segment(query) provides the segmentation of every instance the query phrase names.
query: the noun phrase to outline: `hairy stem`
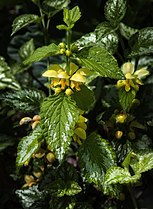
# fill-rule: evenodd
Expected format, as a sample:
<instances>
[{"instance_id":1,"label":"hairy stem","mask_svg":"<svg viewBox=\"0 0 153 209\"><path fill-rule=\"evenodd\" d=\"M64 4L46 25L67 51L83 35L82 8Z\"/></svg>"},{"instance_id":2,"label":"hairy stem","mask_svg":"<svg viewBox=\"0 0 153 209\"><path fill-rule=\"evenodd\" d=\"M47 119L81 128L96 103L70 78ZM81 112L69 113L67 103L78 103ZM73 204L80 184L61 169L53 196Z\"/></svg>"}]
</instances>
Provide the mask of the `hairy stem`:
<instances>
[{"instance_id":1,"label":"hairy stem","mask_svg":"<svg viewBox=\"0 0 153 209\"><path fill-rule=\"evenodd\" d=\"M71 30L67 30L66 36L67 42L67 48L70 52L71 39L71 35L72 31ZM66 69L68 76L70 73L70 58L68 55L66 58Z\"/></svg>"}]
</instances>

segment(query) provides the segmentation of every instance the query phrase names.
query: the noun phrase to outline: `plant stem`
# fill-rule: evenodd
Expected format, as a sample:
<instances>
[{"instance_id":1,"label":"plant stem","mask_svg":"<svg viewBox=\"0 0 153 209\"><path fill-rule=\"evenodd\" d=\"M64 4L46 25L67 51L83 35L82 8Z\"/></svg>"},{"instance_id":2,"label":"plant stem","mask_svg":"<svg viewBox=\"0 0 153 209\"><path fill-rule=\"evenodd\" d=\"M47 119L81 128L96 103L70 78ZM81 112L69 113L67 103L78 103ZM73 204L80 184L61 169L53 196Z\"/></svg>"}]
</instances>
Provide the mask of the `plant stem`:
<instances>
[{"instance_id":1,"label":"plant stem","mask_svg":"<svg viewBox=\"0 0 153 209\"><path fill-rule=\"evenodd\" d=\"M71 39L71 35L72 31L71 30L67 30L66 36L67 40L67 48L70 52ZM68 56L66 56L66 69L68 76L70 73L70 57Z\"/></svg>"},{"instance_id":2,"label":"plant stem","mask_svg":"<svg viewBox=\"0 0 153 209\"><path fill-rule=\"evenodd\" d=\"M139 209L134 195L133 191L131 186L129 186L131 185L127 186L131 199L134 207L134 209Z\"/></svg>"}]
</instances>

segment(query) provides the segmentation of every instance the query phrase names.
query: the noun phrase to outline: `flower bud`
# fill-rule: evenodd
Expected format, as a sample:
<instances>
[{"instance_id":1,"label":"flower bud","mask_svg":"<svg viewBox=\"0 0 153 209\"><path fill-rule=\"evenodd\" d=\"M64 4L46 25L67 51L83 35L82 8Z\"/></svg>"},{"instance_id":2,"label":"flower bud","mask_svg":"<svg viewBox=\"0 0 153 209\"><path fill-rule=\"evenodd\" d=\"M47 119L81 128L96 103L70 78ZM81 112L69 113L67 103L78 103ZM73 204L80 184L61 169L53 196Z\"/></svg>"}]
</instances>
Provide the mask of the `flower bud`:
<instances>
[{"instance_id":1,"label":"flower bud","mask_svg":"<svg viewBox=\"0 0 153 209\"><path fill-rule=\"evenodd\" d=\"M39 115L35 115L33 118L33 121L40 121L40 116Z\"/></svg>"},{"instance_id":2,"label":"flower bud","mask_svg":"<svg viewBox=\"0 0 153 209\"><path fill-rule=\"evenodd\" d=\"M65 52L66 56L69 56L67 57L71 56L72 52L70 50L66 50Z\"/></svg>"},{"instance_id":3,"label":"flower bud","mask_svg":"<svg viewBox=\"0 0 153 209\"><path fill-rule=\"evenodd\" d=\"M60 48L63 49L65 48L65 43L64 42L60 42L59 45Z\"/></svg>"},{"instance_id":4,"label":"flower bud","mask_svg":"<svg viewBox=\"0 0 153 209\"><path fill-rule=\"evenodd\" d=\"M116 122L120 123L124 123L127 117L128 116L124 113L120 113L122 114L118 114L116 117Z\"/></svg>"},{"instance_id":5,"label":"flower bud","mask_svg":"<svg viewBox=\"0 0 153 209\"><path fill-rule=\"evenodd\" d=\"M59 94L61 92L61 88L60 87L56 87L58 88L55 88L55 94Z\"/></svg>"},{"instance_id":6,"label":"flower bud","mask_svg":"<svg viewBox=\"0 0 153 209\"><path fill-rule=\"evenodd\" d=\"M115 134L116 139L120 139L123 135L123 132L121 131L116 131Z\"/></svg>"},{"instance_id":7,"label":"flower bud","mask_svg":"<svg viewBox=\"0 0 153 209\"><path fill-rule=\"evenodd\" d=\"M131 130L128 134L129 139L134 140L136 137L135 133L132 131Z\"/></svg>"},{"instance_id":8,"label":"flower bud","mask_svg":"<svg viewBox=\"0 0 153 209\"><path fill-rule=\"evenodd\" d=\"M55 161L55 155L54 154L50 152L50 153L47 154L46 157L49 162L52 163Z\"/></svg>"},{"instance_id":9,"label":"flower bud","mask_svg":"<svg viewBox=\"0 0 153 209\"><path fill-rule=\"evenodd\" d=\"M66 96L67 94L68 96L73 94L73 91L69 88L67 88L65 92Z\"/></svg>"}]
</instances>

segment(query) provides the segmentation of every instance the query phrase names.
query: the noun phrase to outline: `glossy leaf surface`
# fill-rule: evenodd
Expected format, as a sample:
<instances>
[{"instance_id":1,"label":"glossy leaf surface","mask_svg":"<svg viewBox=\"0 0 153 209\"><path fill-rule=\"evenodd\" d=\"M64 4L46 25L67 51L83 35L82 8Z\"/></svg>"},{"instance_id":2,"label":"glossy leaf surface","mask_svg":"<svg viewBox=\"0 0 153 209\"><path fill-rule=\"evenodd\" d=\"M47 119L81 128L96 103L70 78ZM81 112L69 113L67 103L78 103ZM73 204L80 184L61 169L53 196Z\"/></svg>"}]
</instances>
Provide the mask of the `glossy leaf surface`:
<instances>
[{"instance_id":1,"label":"glossy leaf surface","mask_svg":"<svg viewBox=\"0 0 153 209\"><path fill-rule=\"evenodd\" d=\"M105 9L105 16L108 21L113 25L117 26L117 25L123 18L126 12L126 0L109 0L106 2Z\"/></svg>"},{"instance_id":2,"label":"glossy leaf surface","mask_svg":"<svg viewBox=\"0 0 153 209\"><path fill-rule=\"evenodd\" d=\"M31 38L30 40L26 42L20 47L19 51L19 55L21 59L21 60L25 60L26 59L31 55L32 55L35 49L34 42L33 38L32 40Z\"/></svg>"},{"instance_id":3,"label":"glossy leaf surface","mask_svg":"<svg viewBox=\"0 0 153 209\"><path fill-rule=\"evenodd\" d=\"M25 89L21 90L8 92L4 94L0 95L0 100L2 100L8 105L12 107L13 109L18 110L24 112L31 112L39 109L41 103L45 97L45 95L42 91L31 89Z\"/></svg>"},{"instance_id":4,"label":"glossy leaf surface","mask_svg":"<svg viewBox=\"0 0 153 209\"><path fill-rule=\"evenodd\" d=\"M61 179L59 179L53 182L52 183L49 189L49 192L54 196L61 197L65 195L70 196L76 195L76 194L80 193L82 189L81 188L78 184L78 183L74 181L70 181L70 180L66 182Z\"/></svg>"},{"instance_id":5,"label":"glossy leaf surface","mask_svg":"<svg viewBox=\"0 0 153 209\"><path fill-rule=\"evenodd\" d=\"M131 43L132 47L132 51L130 55L131 56L138 56L152 54L153 52L153 27L147 27L149 28L144 28L139 31L133 38L134 39L134 43L135 44Z\"/></svg>"},{"instance_id":6,"label":"glossy leaf surface","mask_svg":"<svg viewBox=\"0 0 153 209\"><path fill-rule=\"evenodd\" d=\"M88 49L82 50L82 51L79 56L79 59L80 63L92 71L98 74L99 76L112 78L116 79L120 79L123 76L121 71L118 66L116 59L105 49L100 47L91 47L91 48L87 50Z\"/></svg>"},{"instance_id":7,"label":"glossy leaf surface","mask_svg":"<svg viewBox=\"0 0 153 209\"><path fill-rule=\"evenodd\" d=\"M12 33L11 35L15 34L15 33L26 26L27 26L32 23L38 23L40 18L38 15L30 14L23 14L25 15L21 15L14 19L16 20L13 21L12 28Z\"/></svg>"},{"instance_id":8,"label":"glossy leaf surface","mask_svg":"<svg viewBox=\"0 0 153 209\"><path fill-rule=\"evenodd\" d=\"M101 46L108 50L110 52L114 54L117 49L118 45L118 36L116 32L109 22L103 22L101 23L97 26L95 30L96 38L96 44L99 46Z\"/></svg>"},{"instance_id":9,"label":"glossy leaf surface","mask_svg":"<svg viewBox=\"0 0 153 209\"><path fill-rule=\"evenodd\" d=\"M42 127L47 143L50 148L55 154L57 159L61 161L63 158L69 147L73 133L73 130L78 119L79 114L79 110L75 103L71 98L61 94L49 97L43 102L41 110Z\"/></svg>"},{"instance_id":10,"label":"glossy leaf surface","mask_svg":"<svg viewBox=\"0 0 153 209\"><path fill-rule=\"evenodd\" d=\"M46 57L58 54L59 48L56 44L53 43L51 44L50 45L37 48L34 52L29 58L24 61L25 66L27 64L29 64L33 62L37 62L44 58L46 58Z\"/></svg>"},{"instance_id":11,"label":"glossy leaf surface","mask_svg":"<svg viewBox=\"0 0 153 209\"><path fill-rule=\"evenodd\" d=\"M94 92L85 86L83 84L81 87L81 91L78 91L74 92L73 96L72 94L72 98L76 101L77 106L81 109L87 111L92 107L95 101L94 94Z\"/></svg>"},{"instance_id":12,"label":"glossy leaf surface","mask_svg":"<svg viewBox=\"0 0 153 209\"><path fill-rule=\"evenodd\" d=\"M126 92L124 88L123 88L119 90L119 101L122 107L125 112L127 111L127 113L130 109L132 105L133 100L135 99L136 93L134 90L130 90L129 92Z\"/></svg>"},{"instance_id":13,"label":"glossy leaf surface","mask_svg":"<svg viewBox=\"0 0 153 209\"><path fill-rule=\"evenodd\" d=\"M128 40L136 33L138 32L138 29L133 28L129 26L128 26L125 24L121 22L119 26L120 31L121 35L127 39Z\"/></svg>"},{"instance_id":14,"label":"glossy leaf surface","mask_svg":"<svg viewBox=\"0 0 153 209\"><path fill-rule=\"evenodd\" d=\"M21 89L20 88L20 86L13 75L12 74L11 70L7 63L6 63L4 58L0 56L0 89L4 89L7 88L17 90Z\"/></svg>"},{"instance_id":15,"label":"glossy leaf surface","mask_svg":"<svg viewBox=\"0 0 153 209\"><path fill-rule=\"evenodd\" d=\"M153 169L153 152L149 152L147 153L137 154L137 159L132 161L130 164L130 165L136 174L140 174L149 170Z\"/></svg>"},{"instance_id":16,"label":"glossy leaf surface","mask_svg":"<svg viewBox=\"0 0 153 209\"><path fill-rule=\"evenodd\" d=\"M95 32L91 32L91 33L86 34L79 39L75 42L79 49L81 49L85 47L95 46L93 45L96 44L96 36Z\"/></svg>"},{"instance_id":17,"label":"glossy leaf surface","mask_svg":"<svg viewBox=\"0 0 153 209\"><path fill-rule=\"evenodd\" d=\"M92 133L86 140L82 145L79 150L78 154L79 158L79 163L81 168L82 174L88 182L92 183L92 182L98 185L100 185L101 184L104 177L105 173L110 166L116 165L116 157L114 151L110 145L106 140L101 138L101 136L95 133Z\"/></svg>"},{"instance_id":18,"label":"glossy leaf surface","mask_svg":"<svg viewBox=\"0 0 153 209\"><path fill-rule=\"evenodd\" d=\"M17 157L16 162L17 166L22 166L25 162L30 160L31 156L38 150L39 146L39 141L40 141L42 137L42 133L41 133L42 131L38 125L32 132L30 135L22 138L18 145Z\"/></svg>"},{"instance_id":19,"label":"glossy leaf surface","mask_svg":"<svg viewBox=\"0 0 153 209\"><path fill-rule=\"evenodd\" d=\"M110 168L107 172L105 176L105 183L108 184L118 184L116 183L122 184L126 184L133 183L137 182L141 177L141 174L139 174L131 176L130 172L125 168L126 169L124 169L120 167L114 166Z\"/></svg>"},{"instance_id":20,"label":"glossy leaf surface","mask_svg":"<svg viewBox=\"0 0 153 209\"><path fill-rule=\"evenodd\" d=\"M41 200L41 201L45 199L46 193L47 192L41 191L38 190L38 185L35 186L33 186L29 188L22 190L24 189L18 190L16 190L16 194L20 199L21 202L24 209L31 208L31 206L35 203L37 202L35 201Z\"/></svg>"},{"instance_id":21,"label":"glossy leaf surface","mask_svg":"<svg viewBox=\"0 0 153 209\"><path fill-rule=\"evenodd\" d=\"M43 8L44 12L48 14L50 18L51 17L55 15L55 14L64 8L67 7L70 2L70 0L59 0L61 1L57 0L44 0L42 6L43 4Z\"/></svg>"}]
</instances>

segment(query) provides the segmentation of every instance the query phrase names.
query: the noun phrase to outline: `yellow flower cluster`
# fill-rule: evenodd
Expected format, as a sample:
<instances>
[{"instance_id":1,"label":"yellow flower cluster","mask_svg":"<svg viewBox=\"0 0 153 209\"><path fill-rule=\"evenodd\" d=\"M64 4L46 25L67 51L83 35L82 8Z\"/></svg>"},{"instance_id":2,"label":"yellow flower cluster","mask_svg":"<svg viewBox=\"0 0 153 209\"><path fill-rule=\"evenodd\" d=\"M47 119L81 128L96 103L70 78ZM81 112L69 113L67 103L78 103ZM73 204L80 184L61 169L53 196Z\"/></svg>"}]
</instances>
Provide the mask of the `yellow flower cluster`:
<instances>
[{"instance_id":1,"label":"yellow flower cluster","mask_svg":"<svg viewBox=\"0 0 153 209\"><path fill-rule=\"evenodd\" d=\"M56 159L54 154L52 153L54 152L43 150L45 149L40 148L40 150L36 153L32 155L34 161L35 159L38 163L40 158L40 162L41 162L38 167L33 167L31 172L32 173L28 175L27 173L24 177L25 184L21 187L25 188L23 187L31 187L33 185L37 184L41 179L45 169L45 161L47 164L47 166L51 166ZM27 162L23 165L28 166L29 162Z\"/></svg>"},{"instance_id":2,"label":"yellow flower cluster","mask_svg":"<svg viewBox=\"0 0 153 209\"><path fill-rule=\"evenodd\" d=\"M52 88L54 88L56 94L60 93L63 89L67 95L71 95L72 94L74 89L78 91L80 91L80 85L81 85L86 82L86 77L89 72L90 71L86 68L77 68L79 67L75 64L71 62L70 65L70 71L69 76L66 71L66 70L61 67L60 65L56 64L51 65L48 70L44 72L42 76L46 77L51 78L51 83L49 87Z\"/></svg>"},{"instance_id":3,"label":"yellow flower cluster","mask_svg":"<svg viewBox=\"0 0 153 209\"><path fill-rule=\"evenodd\" d=\"M117 87L120 88L124 87L126 92L129 92L133 87L137 92L139 89L139 85L142 85L141 79L148 75L149 75L149 71L145 68L141 68L141 69L135 71L135 69L133 68L135 68L134 64L130 62L127 62L122 65L121 69L125 77L125 80L119 80L117 83Z\"/></svg>"},{"instance_id":4,"label":"yellow flower cluster","mask_svg":"<svg viewBox=\"0 0 153 209\"><path fill-rule=\"evenodd\" d=\"M80 114L79 119L76 124L75 127L74 131L73 140L79 144L80 145L82 144L81 140L85 140L86 138L86 134L87 124L86 126L87 119L81 115Z\"/></svg>"}]
</instances>

